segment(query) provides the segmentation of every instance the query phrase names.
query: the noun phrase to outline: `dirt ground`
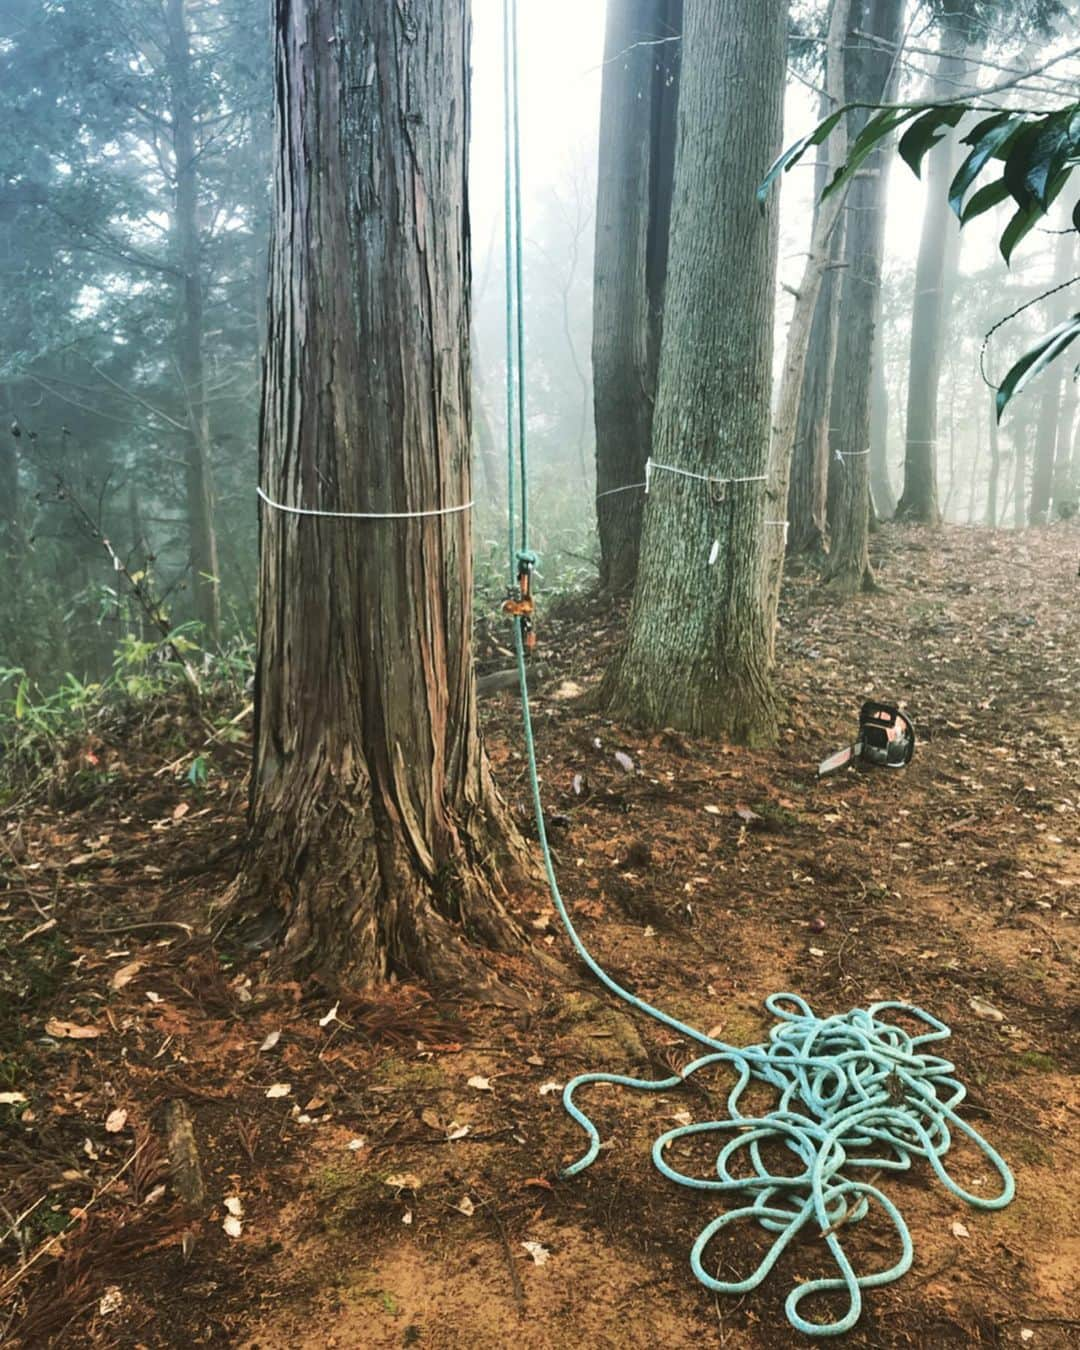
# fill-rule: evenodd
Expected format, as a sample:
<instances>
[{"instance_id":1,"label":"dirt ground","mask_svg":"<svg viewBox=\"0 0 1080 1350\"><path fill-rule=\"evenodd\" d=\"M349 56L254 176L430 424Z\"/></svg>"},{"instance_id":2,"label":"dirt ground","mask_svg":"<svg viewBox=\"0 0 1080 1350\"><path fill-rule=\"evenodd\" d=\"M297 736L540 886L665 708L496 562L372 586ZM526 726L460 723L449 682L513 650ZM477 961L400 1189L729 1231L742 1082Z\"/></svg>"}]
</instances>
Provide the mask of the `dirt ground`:
<instances>
[{"instance_id":1,"label":"dirt ground","mask_svg":"<svg viewBox=\"0 0 1080 1350\"><path fill-rule=\"evenodd\" d=\"M583 1144L552 1086L590 1068L658 1076L692 1057L689 1045L615 1003L576 965L543 891L516 897L516 909L535 942L567 963L569 985L523 959L498 966L532 996L528 1011L440 1005L406 985L361 998L267 979L266 941L196 933L229 880L243 823L248 732L213 743L209 782L194 788L183 774L195 731L167 707L77 745L48 796L12 798L0 814L0 1343L15 1345L476 1348L794 1346L782 1305L794 1282L828 1272L820 1239L795 1245L756 1293L717 1299L692 1278L688 1250L718 1202L670 1185L650 1165L650 1141L680 1118L723 1114L721 1083L652 1096L604 1086L583 1095L610 1147L577 1179L558 1178ZM1080 528L1064 525L1024 533L880 531L872 541L883 593L837 606L807 574L787 583L779 655L786 714L779 746L757 753L669 734L642 737L587 710L587 697L618 642L624 612L584 600L541 615L536 728L560 877L581 934L604 965L646 999L735 1043L761 1040L771 1022L762 999L792 989L825 1014L888 997L916 1002L952 1025L949 1053L970 1093L964 1112L1015 1168L1018 1198L1002 1212L974 1211L946 1192L926 1167L880 1182L904 1211L917 1251L910 1274L867 1295L852 1347L1080 1345L1076 941L1080 899ZM902 699L920 730L916 758L904 772L850 770L818 783L816 761L849 739L863 697ZM503 693L485 703L488 743L503 791L530 830L515 699ZM179 1202L166 1160L165 1116L180 1102L191 1120L206 1186L201 1214ZM751 1270L764 1238L741 1226L710 1257L727 1278ZM895 1244L869 1219L845 1239L864 1269L888 1264ZM955 1172L975 1187L988 1179L976 1155L958 1148ZM491 635L483 637L486 667L503 662Z\"/></svg>"}]
</instances>

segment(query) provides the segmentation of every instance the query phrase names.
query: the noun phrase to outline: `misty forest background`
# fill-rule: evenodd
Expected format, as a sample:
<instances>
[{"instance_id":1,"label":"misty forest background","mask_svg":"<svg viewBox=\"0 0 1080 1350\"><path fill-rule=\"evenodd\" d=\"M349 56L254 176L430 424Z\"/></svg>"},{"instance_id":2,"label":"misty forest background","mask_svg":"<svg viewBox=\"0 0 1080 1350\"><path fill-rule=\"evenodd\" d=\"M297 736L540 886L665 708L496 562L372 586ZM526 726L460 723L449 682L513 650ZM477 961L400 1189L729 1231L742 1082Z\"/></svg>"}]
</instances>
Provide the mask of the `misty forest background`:
<instances>
[{"instance_id":1,"label":"misty forest background","mask_svg":"<svg viewBox=\"0 0 1080 1350\"><path fill-rule=\"evenodd\" d=\"M266 303L273 118L268 4L263 0L5 0L0 27L0 445L0 705L8 728L95 697L102 681L135 695L163 679L160 650L243 686L250 675L256 609L258 418ZM631 44L605 54L604 5L527 5L522 30L525 155L525 278L535 539L545 591L624 581L596 535L597 429L608 415L593 370L610 376L615 321L594 300L594 280L611 268L619 222L597 221L597 182L627 149L601 121L601 89L621 79L646 116L650 323L661 321L664 212L654 209L671 171L681 15L679 0L629 3ZM979 360L986 332L1006 315L1077 272L1077 235L1057 209L1029 234L1006 270L997 248L1001 222L993 211L960 231L942 190L960 149L945 145L929 157L928 190L898 160L889 171L880 325L862 355L873 376L870 473L876 517L889 521L901 500L912 416L937 444L937 502L944 521L974 528L1038 528L1076 511L1080 428L1072 362L1058 362L1009 407L998 430ZM470 209L473 257L474 525L479 603L492 609L504 593L503 265L501 239L500 11L494 0L477 0L474 9ZM1062 58L1034 77L1023 74L1073 49L1080 15L1072 4L926 0L906 7L900 51L892 51L894 99L958 97L992 87L999 107L1054 108L1074 100L1080 59ZM829 5L808 0L792 5L784 143L805 132L821 114ZM824 170L811 154L784 179L776 318L778 373ZM992 382L1071 306L1068 289L1034 304L993 335L985 353ZM789 558L821 561L829 528L792 495ZM941 255L940 320L917 311L920 235ZM849 37L846 60L880 56L881 42ZM829 354L813 336L806 381ZM798 492L798 440L791 492Z\"/></svg>"}]
</instances>

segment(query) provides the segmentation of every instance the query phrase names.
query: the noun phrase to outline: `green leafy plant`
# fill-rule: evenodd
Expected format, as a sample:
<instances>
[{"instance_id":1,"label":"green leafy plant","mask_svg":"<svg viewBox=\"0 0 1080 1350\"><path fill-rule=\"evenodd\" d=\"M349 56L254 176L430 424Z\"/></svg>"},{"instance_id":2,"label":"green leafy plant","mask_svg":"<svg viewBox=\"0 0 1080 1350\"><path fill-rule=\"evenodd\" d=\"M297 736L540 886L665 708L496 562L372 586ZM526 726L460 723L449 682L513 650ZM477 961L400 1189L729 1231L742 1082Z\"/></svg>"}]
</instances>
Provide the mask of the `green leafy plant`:
<instances>
[{"instance_id":1,"label":"green leafy plant","mask_svg":"<svg viewBox=\"0 0 1080 1350\"><path fill-rule=\"evenodd\" d=\"M948 202L962 225L1010 199L1015 209L999 236L999 249L1009 265L1017 247L1056 201L1080 161L1080 102L1051 111L995 110L979 118L960 142L969 148L948 189ZM822 194L823 198L849 183L864 161L893 132L905 125L898 152L917 176L930 149L967 117L988 112L979 102L916 103L878 107L851 144L845 162L840 165ZM1080 316L1075 315L1045 336L1011 368L1000 385L996 401L998 419L1010 401L1080 334ZM845 104L777 157L757 191L762 205L779 177L798 163L809 148L822 144L844 114L865 104ZM1072 212L1073 227L1080 231L1080 201ZM989 169L996 175L976 188Z\"/></svg>"}]
</instances>

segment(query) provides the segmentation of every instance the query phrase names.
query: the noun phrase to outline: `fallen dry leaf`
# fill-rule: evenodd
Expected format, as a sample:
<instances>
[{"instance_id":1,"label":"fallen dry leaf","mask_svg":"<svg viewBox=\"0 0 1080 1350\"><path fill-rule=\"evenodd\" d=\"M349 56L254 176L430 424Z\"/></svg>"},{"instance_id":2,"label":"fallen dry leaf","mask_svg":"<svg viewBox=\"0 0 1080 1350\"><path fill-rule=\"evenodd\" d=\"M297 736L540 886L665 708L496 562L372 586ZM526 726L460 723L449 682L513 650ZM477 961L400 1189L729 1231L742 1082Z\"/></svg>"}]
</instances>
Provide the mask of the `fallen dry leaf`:
<instances>
[{"instance_id":1,"label":"fallen dry leaf","mask_svg":"<svg viewBox=\"0 0 1080 1350\"><path fill-rule=\"evenodd\" d=\"M117 1107L110 1112L105 1121L105 1128L107 1132L116 1133L122 1131L127 1122L128 1114L125 1108Z\"/></svg>"},{"instance_id":2,"label":"fallen dry leaf","mask_svg":"<svg viewBox=\"0 0 1080 1350\"><path fill-rule=\"evenodd\" d=\"M222 1227L226 1234L232 1238L237 1238L242 1235L243 1227L241 1219L230 1213L223 1221Z\"/></svg>"},{"instance_id":3,"label":"fallen dry leaf","mask_svg":"<svg viewBox=\"0 0 1080 1350\"><path fill-rule=\"evenodd\" d=\"M119 991L129 984L134 977L143 966L143 962L139 960L133 960L115 971L110 981L110 988L114 991Z\"/></svg>"},{"instance_id":4,"label":"fallen dry leaf","mask_svg":"<svg viewBox=\"0 0 1080 1350\"><path fill-rule=\"evenodd\" d=\"M259 1047L260 1053L269 1051L277 1045L281 1037L282 1033L280 1029L269 1032Z\"/></svg>"},{"instance_id":5,"label":"fallen dry leaf","mask_svg":"<svg viewBox=\"0 0 1080 1350\"><path fill-rule=\"evenodd\" d=\"M118 1310L124 1302L123 1294L119 1286L111 1285L106 1288L98 1304L98 1313L102 1316L106 1316Z\"/></svg>"},{"instance_id":6,"label":"fallen dry leaf","mask_svg":"<svg viewBox=\"0 0 1080 1350\"><path fill-rule=\"evenodd\" d=\"M486 1076L474 1075L467 1080L467 1085L481 1091L493 1091L490 1081Z\"/></svg>"},{"instance_id":7,"label":"fallen dry leaf","mask_svg":"<svg viewBox=\"0 0 1080 1350\"><path fill-rule=\"evenodd\" d=\"M405 1189L418 1190L422 1184L420 1179L416 1174L408 1172L390 1174L384 1180L383 1184L396 1189Z\"/></svg>"},{"instance_id":8,"label":"fallen dry leaf","mask_svg":"<svg viewBox=\"0 0 1080 1350\"><path fill-rule=\"evenodd\" d=\"M523 1241L520 1245L524 1248L538 1267L546 1264L550 1258L550 1251L540 1243L531 1241Z\"/></svg>"},{"instance_id":9,"label":"fallen dry leaf","mask_svg":"<svg viewBox=\"0 0 1080 1350\"><path fill-rule=\"evenodd\" d=\"M265 1096L270 1099L281 1098L289 1095L292 1089L290 1084L281 1083L277 1083L270 1086L266 1091Z\"/></svg>"},{"instance_id":10,"label":"fallen dry leaf","mask_svg":"<svg viewBox=\"0 0 1080 1350\"><path fill-rule=\"evenodd\" d=\"M45 1030L49 1035L60 1038L85 1039L96 1038L102 1034L101 1030L95 1027L79 1025L56 1018L50 1018L45 1025Z\"/></svg>"}]
</instances>

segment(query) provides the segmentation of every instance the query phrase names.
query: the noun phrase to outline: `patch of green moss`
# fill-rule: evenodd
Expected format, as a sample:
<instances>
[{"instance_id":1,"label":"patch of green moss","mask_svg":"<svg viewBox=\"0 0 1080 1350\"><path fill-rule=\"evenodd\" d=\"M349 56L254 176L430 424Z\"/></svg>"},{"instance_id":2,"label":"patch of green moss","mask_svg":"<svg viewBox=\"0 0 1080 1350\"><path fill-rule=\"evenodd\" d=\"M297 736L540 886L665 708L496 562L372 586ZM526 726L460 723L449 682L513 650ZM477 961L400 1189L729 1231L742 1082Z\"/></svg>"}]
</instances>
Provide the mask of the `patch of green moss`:
<instances>
[{"instance_id":1,"label":"patch of green moss","mask_svg":"<svg viewBox=\"0 0 1080 1350\"><path fill-rule=\"evenodd\" d=\"M783 807L772 801L761 801L753 803L753 810L760 816L767 826L773 829L786 832L796 828L801 824L800 817L789 809Z\"/></svg>"},{"instance_id":2,"label":"patch of green moss","mask_svg":"<svg viewBox=\"0 0 1080 1350\"><path fill-rule=\"evenodd\" d=\"M1055 1073L1059 1067L1053 1057L1044 1053L1030 1050L1022 1053L1018 1058L1019 1065L1044 1073Z\"/></svg>"},{"instance_id":3,"label":"patch of green moss","mask_svg":"<svg viewBox=\"0 0 1080 1350\"><path fill-rule=\"evenodd\" d=\"M1053 1162L1053 1156L1050 1151L1032 1139L1023 1139L1011 1146L1010 1155L1014 1161L1019 1161L1031 1166L1050 1166Z\"/></svg>"},{"instance_id":4,"label":"patch of green moss","mask_svg":"<svg viewBox=\"0 0 1080 1350\"><path fill-rule=\"evenodd\" d=\"M372 1075L374 1083L379 1086L402 1090L409 1089L436 1089L448 1086L446 1075L438 1065L431 1061L406 1059L402 1057L392 1056L380 1061Z\"/></svg>"},{"instance_id":5,"label":"patch of green moss","mask_svg":"<svg viewBox=\"0 0 1080 1350\"><path fill-rule=\"evenodd\" d=\"M309 1178L309 1189L314 1193L319 1218L328 1233L341 1234L355 1231L358 1215L372 1216L389 1212L393 1204L394 1191L383 1183L391 1170L364 1171L354 1166L334 1163L316 1169Z\"/></svg>"},{"instance_id":6,"label":"patch of green moss","mask_svg":"<svg viewBox=\"0 0 1080 1350\"><path fill-rule=\"evenodd\" d=\"M562 999L558 1015L558 1025L562 1047L588 1058L602 1054L606 1067L645 1063L648 1056L639 1034L632 1021L600 997L582 992L568 992Z\"/></svg>"},{"instance_id":7,"label":"patch of green moss","mask_svg":"<svg viewBox=\"0 0 1080 1350\"><path fill-rule=\"evenodd\" d=\"M719 1036L734 1047L760 1043L766 1036L772 1019L763 1005L760 1012L709 998L688 999L677 997L665 1000L665 1009L684 1022L706 1032L716 1026L720 1027Z\"/></svg>"}]
</instances>

